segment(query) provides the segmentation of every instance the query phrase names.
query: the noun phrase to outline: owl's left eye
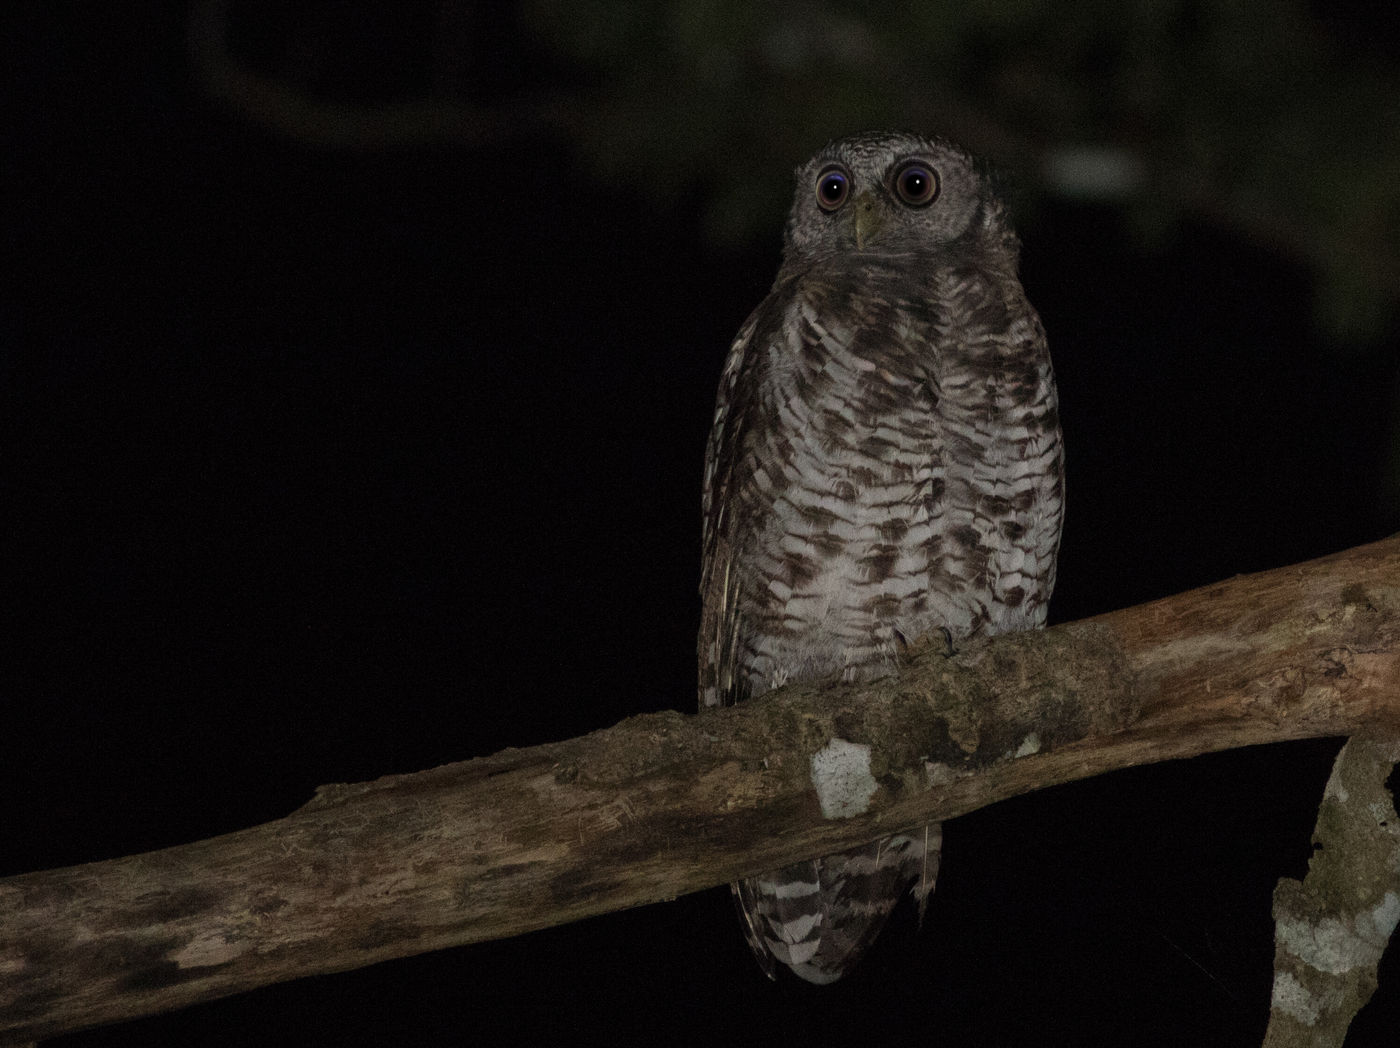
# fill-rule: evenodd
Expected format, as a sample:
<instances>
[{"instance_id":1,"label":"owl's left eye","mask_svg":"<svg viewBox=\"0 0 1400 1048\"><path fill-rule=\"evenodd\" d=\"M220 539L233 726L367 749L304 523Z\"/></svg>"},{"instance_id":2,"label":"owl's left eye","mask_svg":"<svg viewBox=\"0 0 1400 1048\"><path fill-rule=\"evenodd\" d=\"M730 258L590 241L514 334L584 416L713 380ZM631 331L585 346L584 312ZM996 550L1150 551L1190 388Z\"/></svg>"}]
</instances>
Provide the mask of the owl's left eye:
<instances>
[{"instance_id":1,"label":"owl's left eye","mask_svg":"<svg viewBox=\"0 0 1400 1048\"><path fill-rule=\"evenodd\" d=\"M905 204L915 207L922 207L932 202L938 196L940 185L938 175L933 168L919 161L908 161L895 171L893 181L895 190Z\"/></svg>"},{"instance_id":2,"label":"owl's left eye","mask_svg":"<svg viewBox=\"0 0 1400 1048\"><path fill-rule=\"evenodd\" d=\"M847 198L850 188L850 178L842 168L832 167L821 172L816 183L816 196L819 207L828 212L838 209Z\"/></svg>"}]
</instances>

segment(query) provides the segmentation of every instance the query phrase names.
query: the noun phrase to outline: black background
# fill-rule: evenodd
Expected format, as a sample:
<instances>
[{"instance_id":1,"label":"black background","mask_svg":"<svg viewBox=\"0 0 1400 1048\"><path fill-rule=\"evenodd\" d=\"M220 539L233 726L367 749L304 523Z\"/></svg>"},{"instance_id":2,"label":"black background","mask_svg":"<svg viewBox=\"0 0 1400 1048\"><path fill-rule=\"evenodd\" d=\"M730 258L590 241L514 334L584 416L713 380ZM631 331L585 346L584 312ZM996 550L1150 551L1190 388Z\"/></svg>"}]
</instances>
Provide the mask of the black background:
<instances>
[{"instance_id":1,"label":"black background","mask_svg":"<svg viewBox=\"0 0 1400 1048\"><path fill-rule=\"evenodd\" d=\"M778 226L748 250L706 247L694 198L661 209L591 177L560 143L543 137L475 149L319 152L272 139L206 102L187 77L174 7L166 14L27 18L15 64L22 115L8 167L12 274L5 299L0 462L4 628L11 650L0 669L0 875L97 860L225 833L287 814L323 783L367 779L583 733L641 711L692 707L701 458L723 351L778 267ZM948 824L943 873L922 935L900 914L857 973L830 989L764 982L748 957L724 889L522 937L279 986L165 1016L58 1039L60 1045L786 1042L895 1038L950 1044L1255 1044L1263 1034L1272 956L1270 893L1279 875L1302 875L1316 805L1337 741L1272 746L1122 773L1003 803ZM1068 451L1068 516L1052 622L1069 620L1383 537L1400 523L1381 495L1400 373L1396 333L1341 351L1316 335L1306 275L1259 248L1189 226L1158 254L1144 258L1109 209L1059 204L1025 227L1024 282L1051 333ZM1400 974L1394 956L1349 1045L1392 1044L1400 1022Z\"/></svg>"}]
</instances>

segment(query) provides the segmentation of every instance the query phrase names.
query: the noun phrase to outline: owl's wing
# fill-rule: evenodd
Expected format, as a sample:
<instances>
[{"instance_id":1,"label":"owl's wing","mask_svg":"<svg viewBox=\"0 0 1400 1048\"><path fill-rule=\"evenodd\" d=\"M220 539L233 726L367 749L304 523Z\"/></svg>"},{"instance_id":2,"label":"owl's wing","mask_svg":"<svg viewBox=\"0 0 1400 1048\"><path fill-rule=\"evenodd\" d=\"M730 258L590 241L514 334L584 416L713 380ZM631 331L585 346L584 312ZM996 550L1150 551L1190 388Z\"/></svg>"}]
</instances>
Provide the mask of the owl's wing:
<instances>
[{"instance_id":1,"label":"owl's wing","mask_svg":"<svg viewBox=\"0 0 1400 1048\"><path fill-rule=\"evenodd\" d=\"M753 359L750 347L757 351L773 333L768 321L774 300L772 295L749 316L731 345L720 379L714 418L705 453L702 507L701 623L698 637L699 703L701 708L731 705L746 697L738 669L739 583L731 537L734 533L735 471L756 409L751 392ZM776 979L777 958L765 939L765 923L757 917L752 881L738 881L730 885L746 939L760 967L770 979ZM814 861L802 864L804 873L818 866Z\"/></svg>"},{"instance_id":2,"label":"owl's wing","mask_svg":"<svg viewBox=\"0 0 1400 1048\"><path fill-rule=\"evenodd\" d=\"M749 359L749 346L766 310L767 301L748 318L731 345L721 376L714 418L705 453L702 506L701 624L698 637L699 699L701 708L733 704L743 696L737 694L736 644L740 623L738 611L738 579L733 566L730 539L732 482L736 463L751 416L751 406L740 393L740 378Z\"/></svg>"}]
</instances>

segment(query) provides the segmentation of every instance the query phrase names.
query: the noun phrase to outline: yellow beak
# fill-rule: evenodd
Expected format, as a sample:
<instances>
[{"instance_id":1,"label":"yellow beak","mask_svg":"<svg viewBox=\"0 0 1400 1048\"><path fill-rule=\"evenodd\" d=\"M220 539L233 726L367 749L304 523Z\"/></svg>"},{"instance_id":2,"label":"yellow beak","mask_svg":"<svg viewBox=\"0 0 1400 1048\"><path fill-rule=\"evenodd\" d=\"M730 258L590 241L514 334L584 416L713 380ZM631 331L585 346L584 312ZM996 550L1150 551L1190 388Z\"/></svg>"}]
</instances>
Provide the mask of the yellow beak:
<instances>
[{"instance_id":1,"label":"yellow beak","mask_svg":"<svg viewBox=\"0 0 1400 1048\"><path fill-rule=\"evenodd\" d=\"M869 191L858 194L852 202L854 211L853 220L857 249L861 250L876 237L885 224L884 217L873 194Z\"/></svg>"}]
</instances>

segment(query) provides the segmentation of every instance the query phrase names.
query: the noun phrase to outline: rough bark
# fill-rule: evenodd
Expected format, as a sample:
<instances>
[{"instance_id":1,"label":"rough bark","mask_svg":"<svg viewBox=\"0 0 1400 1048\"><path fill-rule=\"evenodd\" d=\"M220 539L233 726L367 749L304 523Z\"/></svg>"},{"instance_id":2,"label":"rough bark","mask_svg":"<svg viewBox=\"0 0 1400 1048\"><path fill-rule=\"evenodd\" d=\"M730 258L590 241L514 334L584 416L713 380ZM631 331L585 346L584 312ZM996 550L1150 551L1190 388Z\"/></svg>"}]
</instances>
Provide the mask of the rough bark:
<instances>
[{"instance_id":1,"label":"rough bark","mask_svg":"<svg viewBox=\"0 0 1400 1048\"><path fill-rule=\"evenodd\" d=\"M280 981L521 932L663 899L937 819L946 819L1016 794L1125 767L1247 745L1400 725L1400 537L1303 564L1233 579L1164 600L1036 633L969 644L950 658L937 645L914 653L898 677L860 686L790 687L751 704L700 716L666 713L637 717L585 737L361 784L323 787L311 803L281 820L219 838L105 862L0 880L0 1040L22 1041L170 1009Z\"/></svg>"},{"instance_id":2,"label":"rough bark","mask_svg":"<svg viewBox=\"0 0 1400 1048\"><path fill-rule=\"evenodd\" d=\"M1400 822L1386 784L1400 760L1400 734L1358 736L1349 740L1336 759L1324 793L1313 838L1314 851L1305 880L1281 879L1274 893L1273 914L1277 926L1271 1017L1263 1048L1342 1048L1350 1023L1376 990L1378 964L1400 918Z\"/></svg>"}]
</instances>

